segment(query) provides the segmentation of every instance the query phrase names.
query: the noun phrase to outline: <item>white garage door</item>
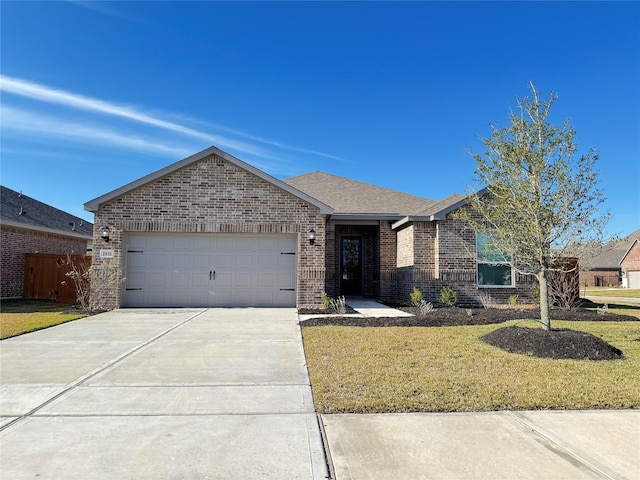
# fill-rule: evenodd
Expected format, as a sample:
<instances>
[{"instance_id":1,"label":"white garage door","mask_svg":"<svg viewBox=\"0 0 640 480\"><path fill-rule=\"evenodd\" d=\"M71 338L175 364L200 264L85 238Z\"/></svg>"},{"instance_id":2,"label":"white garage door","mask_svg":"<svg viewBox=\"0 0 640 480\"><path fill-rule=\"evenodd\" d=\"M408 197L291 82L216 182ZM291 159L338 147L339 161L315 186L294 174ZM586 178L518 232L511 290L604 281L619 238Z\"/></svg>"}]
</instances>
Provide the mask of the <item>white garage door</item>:
<instances>
[{"instance_id":1,"label":"white garage door","mask_svg":"<svg viewBox=\"0 0 640 480\"><path fill-rule=\"evenodd\" d=\"M628 280L628 287L634 289L640 289L640 271L629 271L627 272Z\"/></svg>"},{"instance_id":2,"label":"white garage door","mask_svg":"<svg viewBox=\"0 0 640 480\"><path fill-rule=\"evenodd\" d=\"M123 307L203 307L226 306L271 306L276 307L296 305L296 236L288 236L192 234L188 235L153 234L131 234L126 237L126 256Z\"/></svg>"}]
</instances>

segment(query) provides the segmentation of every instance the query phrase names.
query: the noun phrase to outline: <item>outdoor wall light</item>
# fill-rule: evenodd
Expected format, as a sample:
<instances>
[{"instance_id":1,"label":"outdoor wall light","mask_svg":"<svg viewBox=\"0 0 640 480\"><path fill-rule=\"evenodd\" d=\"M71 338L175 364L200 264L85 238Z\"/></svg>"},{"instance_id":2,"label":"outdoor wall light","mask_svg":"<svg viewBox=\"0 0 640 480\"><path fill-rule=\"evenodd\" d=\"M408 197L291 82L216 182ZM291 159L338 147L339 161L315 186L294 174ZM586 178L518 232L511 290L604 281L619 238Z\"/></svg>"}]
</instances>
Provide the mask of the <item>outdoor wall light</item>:
<instances>
[{"instance_id":1,"label":"outdoor wall light","mask_svg":"<svg viewBox=\"0 0 640 480\"><path fill-rule=\"evenodd\" d=\"M108 243L110 241L109 232L109 227L105 225L102 229L102 232L101 237L104 241Z\"/></svg>"},{"instance_id":2,"label":"outdoor wall light","mask_svg":"<svg viewBox=\"0 0 640 480\"><path fill-rule=\"evenodd\" d=\"M314 245L315 243L316 235L316 231L313 229L311 229L308 233L308 237L310 245Z\"/></svg>"}]
</instances>

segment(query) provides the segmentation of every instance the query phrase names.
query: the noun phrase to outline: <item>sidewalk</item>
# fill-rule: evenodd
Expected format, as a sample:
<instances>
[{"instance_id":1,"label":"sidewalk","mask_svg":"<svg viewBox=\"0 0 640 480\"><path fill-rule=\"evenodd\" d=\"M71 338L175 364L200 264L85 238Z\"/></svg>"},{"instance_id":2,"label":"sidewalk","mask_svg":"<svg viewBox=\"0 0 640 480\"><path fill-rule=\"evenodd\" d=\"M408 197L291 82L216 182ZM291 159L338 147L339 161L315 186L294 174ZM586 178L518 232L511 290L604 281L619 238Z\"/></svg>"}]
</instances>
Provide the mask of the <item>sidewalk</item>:
<instances>
[{"instance_id":1,"label":"sidewalk","mask_svg":"<svg viewBox=\"0 0 640 480\"><path fill-rule=\"evenodd\" d=\"M464 413L352 414L321 415L329 448L332 477L336 480L394 480L398 479L469 480L579 480L583 479L640 480L640 410L596 411L539 411Z\"/></svg>"}]
</instances>

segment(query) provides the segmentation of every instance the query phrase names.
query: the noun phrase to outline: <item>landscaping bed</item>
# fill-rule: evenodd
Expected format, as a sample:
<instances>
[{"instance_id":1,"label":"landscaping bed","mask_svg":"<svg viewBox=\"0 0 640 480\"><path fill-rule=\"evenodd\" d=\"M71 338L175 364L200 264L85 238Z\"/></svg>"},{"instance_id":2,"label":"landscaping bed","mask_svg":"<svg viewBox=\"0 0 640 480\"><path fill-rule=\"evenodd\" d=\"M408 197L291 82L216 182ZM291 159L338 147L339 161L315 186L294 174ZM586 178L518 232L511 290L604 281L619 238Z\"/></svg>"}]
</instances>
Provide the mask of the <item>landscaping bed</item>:
<instances>
[{"instance_id":1,"label":"landscaping bed","mask_svg":"<svg viewBox=\"0 0 640 480\"><path fill-rule=\"evenodd\" d=\"M623 358L623 352L595 336L571 329L546 331L535 324L531 327L510 326L493 331L490 336L480 340L509 352L554 359L615 360ZM457 326L486 325L502 323L509 321L532 320L539 318L539 308L490 308L472 309L452 307L438 308L432 310L422 318L418 316L416 307L395 307L416 315L412 317L373 317L347 316L314 318L301 321L300 325L304 327L335 325L340 326L367 327L434 327ZM551 319L578 322L618 322L639 321L636 317L614 313L608 309L589 310L583 307L570 310L551 310Z\"/></svg>"}]
</instances>

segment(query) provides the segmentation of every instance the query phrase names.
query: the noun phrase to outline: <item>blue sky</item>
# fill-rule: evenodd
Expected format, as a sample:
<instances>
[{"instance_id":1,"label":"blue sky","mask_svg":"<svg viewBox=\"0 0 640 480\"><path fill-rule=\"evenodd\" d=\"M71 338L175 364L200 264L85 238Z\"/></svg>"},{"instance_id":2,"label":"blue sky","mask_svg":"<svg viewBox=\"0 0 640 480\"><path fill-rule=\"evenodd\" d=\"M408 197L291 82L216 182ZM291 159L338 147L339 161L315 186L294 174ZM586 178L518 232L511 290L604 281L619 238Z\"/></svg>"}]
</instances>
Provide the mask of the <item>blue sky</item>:
<instances>
[{"instance_id":1,"label":"blue sky","mask_svg":"<svg viewBox=\"0 0 640 480\"><path fill-rule=\"evenodd\" d=\"M508 111L516 107L516 98L527 96L530 80L546 97L551 90L560 96L551 113L555 123L571 117L581 153L594 146L600 153L600 179L611 214L610 233L626 235L640 226L640 2L587 2L471 2L317 2L2 2L0 6L1 184L92 221L83 203L213 144L279 178L320 170L434 199L465 192L473 182L474 161L466 152L483 150L478 137L490 135L489 123L506 126Z\"/></svg>"}]
</instances>

